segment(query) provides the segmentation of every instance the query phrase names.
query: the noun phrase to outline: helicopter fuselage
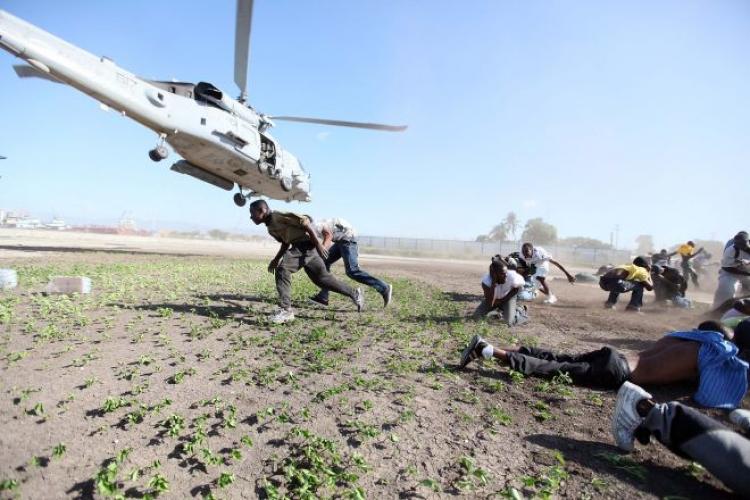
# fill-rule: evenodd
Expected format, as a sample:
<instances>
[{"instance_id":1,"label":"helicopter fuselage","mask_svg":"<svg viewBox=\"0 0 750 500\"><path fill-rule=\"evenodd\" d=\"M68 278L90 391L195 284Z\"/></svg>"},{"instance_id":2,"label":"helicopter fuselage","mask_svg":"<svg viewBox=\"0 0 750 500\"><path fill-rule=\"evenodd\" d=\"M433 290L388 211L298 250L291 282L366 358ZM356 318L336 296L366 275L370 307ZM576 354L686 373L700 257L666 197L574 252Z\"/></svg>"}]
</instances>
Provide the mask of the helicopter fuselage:
<instances>
[{"instance_id":1,"label":"helicopter fuselage","mask_svg":"<svg viewBox=\"0 0 750 500\"><path fill-rule=\"evenodd\" d=\"M274 138L264 131L271 124L253 109L227 96L213 85L202 82L197 84L146 80L118 66L110 58L96 56L5 12L0 9L0 47L27 62L39 76L69 85L154 131L184 159L175 163L171 169L195 177L230 191L236 185L254 195L289 201L310 201L309 177L296 157L281 147Z\"/></svg>"}]
</instances>

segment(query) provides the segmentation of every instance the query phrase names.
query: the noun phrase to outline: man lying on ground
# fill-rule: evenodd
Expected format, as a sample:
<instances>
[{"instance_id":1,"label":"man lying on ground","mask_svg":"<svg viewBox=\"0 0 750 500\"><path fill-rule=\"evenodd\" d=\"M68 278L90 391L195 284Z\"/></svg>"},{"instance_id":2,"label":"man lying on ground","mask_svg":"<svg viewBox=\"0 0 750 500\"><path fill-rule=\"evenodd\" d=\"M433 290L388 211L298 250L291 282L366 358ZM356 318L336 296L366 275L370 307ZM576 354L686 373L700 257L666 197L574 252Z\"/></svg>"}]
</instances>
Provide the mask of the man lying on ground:
<instances>
[{"instance_id":1,"label":"man lying on ground","mask_svg":"<svg viewBox=\"0 0 750 500\"><path fill-rule=\"evenodd\" d=\"M494 311L499 311L502 315L503 321L509 326L519 325L529 321L526 307L517 305L517 293L524 287L525 281L522 276L515 271L508 269L507 263L499 256L494 256L491 262L488 273L483 278L481 282L484 298L473 314L475 318L485 317Z\"/></svg>"},{"instance_id":2,"label":"man lying on ground","mask_svg":"<svg viewBox=\"0 0 750 500\"><path fill-rule=\"evenodd\" d=\"M582 354L559 354L532 347L523 347L496 348L476 334L461 355L460 368L464 368L469 362L480 357L487 359L495 359L507 364L511 369L526 375L537 375L551 377L567 371L574 384L616 389L627 381L642 385L656 385L698 380L698 389L694 396L696 402L706 407L733 408L738 407L748 388L748 363L744 360L750 358L750 319L739 324L735 332L715 321L707 321L700 324L696 330L668 333L647 350L626 355L609 346Z\"/></svg>"},{"instance_id":3,"label":"man lying on ground","mask_svg":"<svg viewBox=\"0 0 750 500\"><path fill-rule=\"evenodd\" d=\"M750 440L694 409L677 402L657 403L652 399L652 395L637 385L625 381L619 390L612 425L612 432L618 447L626 451L633 451L636 436L642 444L648 444L651 435L673 452L700 464L735 493L744 497L750 496Z\"/></svg>"},{"instance_id":4,"label":"man lying on ground","mask_svg":"<svg viewBox=\"0 0 750 500\"><path fill-rule=\"evenodd\" d=\"M279 324L294 320L294 315L291 305L291 275L303 268L308 276L318 287L330 290L349 297L355 304L359 313L364 307L364 295L360 289L355 289L337 279L327 270L323 259L328 256L328 252L322 245L310 223L309 217L289 212L271 211L265 200L256 200L250 204L251 219L256 225L265 224L270 235L281 244L279 250L268 266L268 271L274 274L279 300L279 310L269 319L274 323Z\"/></svg>"},{"instance_id":5,"label":"man lying on ground","mask_svg":"<svg viewBox=\"0 0 750 500\"><path fill-rule=\"evenodd\" d=\"M606 272L601 276L599 284L601 289L610 293L604 307L610 309L615 309L618 298L621 293L631 292L631 299L625 310L635 312L639 312L643 304L643 297L644 289L651 291L654 288L649 271L650 267L646 259L640 256L635 258L632 264L626 264L617 266Z\"/></svg>"},{"instance_id":6,"label":"man lying on ground","mask_svg":"<svg viewBox=\"0 0 750 500\"><path fill-rule=\"evenodd\" d=\"M521 252L521 256L527 267L535 269L532 277L538 281L541 292L549 297L543 302L550 304L557 303L557 298L550 290L546 280L550 270L550 263L559 268L566 276L570 283L575 283L575 277L568 272L563 266L552 258L552 256L541 247L532 245L534 244L527 242L522 245Z\"/></svg>"}]
</instances>

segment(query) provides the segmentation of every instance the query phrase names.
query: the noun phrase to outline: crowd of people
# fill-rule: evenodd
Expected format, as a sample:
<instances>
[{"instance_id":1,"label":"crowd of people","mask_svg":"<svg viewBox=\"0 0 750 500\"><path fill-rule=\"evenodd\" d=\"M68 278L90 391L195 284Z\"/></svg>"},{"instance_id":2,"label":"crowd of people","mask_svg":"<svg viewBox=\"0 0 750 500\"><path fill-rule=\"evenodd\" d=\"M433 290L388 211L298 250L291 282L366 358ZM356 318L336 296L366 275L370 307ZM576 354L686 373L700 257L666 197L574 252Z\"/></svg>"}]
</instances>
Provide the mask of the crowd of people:
<instances>
[{"instance_id":1,"label":"crowd of people","mask_svg":"<svg viewBox=\"0 0 750 500\"><path fill-rule=\"evenodd\" d=\"M618 446L626 451L633 450L635 439L646 445L651 436L676 453L699 463L737 493L750 496L750 440L711 418L679 402L658 403L641 385L657 386L682 382L699 381L693 400L701 406L731 410L739 408L748 389L750 350L750 246L747 232L741 231L726 243L720 264L718 287L714 297L712 319L701 322L694 330L670 332L640 353L623 353L608 345L586 353L558 353L532 346L496 346L476 334L460 355L460 370L476 359L493 360L525 375L551 377L564 373L576 384L619 391L611 430ZM316 221L308 216L270 210L266 202L259 199L250 205L251 220L256 224L265 224L269 233L281 246L267 268L275 277L280 307L269 320L277 325L294 319L291 301L291 275L302 268L320 291L309 300L317 306L328 307L330 291L349 297L360 313L365 307L362 288L354 288L330 274L330 267L342 259L347 277L372 288L382 297L384 308L391 304L393 287L359 268L356 230L341 217ZM691 302L686 296L689 285L699 288L698 258L703 268L711 255L690 240L671 253L664 249L649 256L637 256L632 262L599 269L599 287L608 294L604 307L615 310L620 294L631 293L626 312L641 313L645 292L653 291L656 303L690 308ZM541 292L545 304L555 304L559 299L552 293L548 279L551 264L558 268L572 284L577 279L543 248L526 241L519 250L506 256L495 255L480 282L482 298L472 317L477 318L497 318L510 328L530 322L529 307L521 302L532 300ZM671 264L674 256L679 256L679 269Z\"/></svg>"}]
</instances>

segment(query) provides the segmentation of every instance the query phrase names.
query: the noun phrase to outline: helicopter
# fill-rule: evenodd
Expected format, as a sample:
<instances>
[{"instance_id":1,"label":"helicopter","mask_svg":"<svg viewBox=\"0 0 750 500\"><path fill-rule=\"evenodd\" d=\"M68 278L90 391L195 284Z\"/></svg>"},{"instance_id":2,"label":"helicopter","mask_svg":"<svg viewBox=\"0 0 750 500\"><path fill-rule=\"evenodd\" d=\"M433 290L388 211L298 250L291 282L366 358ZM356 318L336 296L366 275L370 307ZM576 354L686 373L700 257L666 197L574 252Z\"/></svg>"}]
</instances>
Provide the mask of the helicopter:
<instances>
[{"instance_id":1,"label":"helicopter","mask_svg":"<svg viewBox=\"0 0 750 500\"><path fill-rule=\"evenodd\" d=\"M237 0L235 33L234 80L241 93L235 100L209 82L191 83L143 79L118 66L107 56L98 57L0 9L0 47L28 63L13 66L19 78L40 78L69 85L100 102L104 110L112 109L157 133L157 144L147 154L156 163L169 157L168 144L181 158L169 169L193 177L228 191L238 189L233 198L236 206L244 206L248 198L261 196L286 201L310 201L310 177L299 160L267 132L277 120L397 132L405 130L406 126L400 126L294 116L270 116L260 113L247 103L247 79L253 6L253 0Z\"/></svg>"}]
</instances>

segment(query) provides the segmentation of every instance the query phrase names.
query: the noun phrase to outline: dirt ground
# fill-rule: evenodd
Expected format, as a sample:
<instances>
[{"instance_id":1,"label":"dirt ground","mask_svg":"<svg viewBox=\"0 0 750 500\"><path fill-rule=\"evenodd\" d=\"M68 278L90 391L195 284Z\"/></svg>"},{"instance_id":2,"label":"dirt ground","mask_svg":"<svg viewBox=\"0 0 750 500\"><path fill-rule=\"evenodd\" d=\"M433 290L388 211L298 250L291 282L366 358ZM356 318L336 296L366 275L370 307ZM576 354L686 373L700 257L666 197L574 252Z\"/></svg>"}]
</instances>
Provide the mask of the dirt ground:
<instances>
[{"instance_id":1,"label":"dirt ground","mask_svg":"<svg viewBox=\"0 0 750 500\"><path fill-rule=\"evenodd\" d=\"M630 498L655 497L722 498L730 495L701 468L671 454L656 442L625 456L615 448L609 431L615 393L518 376L493 363L472 363L465 372L455 370L461 348L475 332L499 343L520 342L582 352L608 344L625 351L641 350L668 330L694 328L705 309L679 310L645 306L643 316L602 309L604 293L593 285L551 281L560 301L557 305L531 304L531 324L508 330L494 322L474 322L467 317L479 301L478 286L485 263L364 257L362 267L394 283L394 305L384 311L375 292L367 290L368 310L359 316L347 300L337 298L328 310L307 306L304 299L315 291L302 272L295 276L294 296L298 320L286 326L270 326L265 319L275 306L275 289L261 250L256 256L181 246L178 252L153 246L101 247L99 240L79 246L41 239L24 245L0 240L0 268L11 267L19 271L20 287L0 294L0 426L0 497L17 498L163 497L252 498L361 498L518 497ZM41 293L50 275L87 275L93 279L94 293L84 296L48 296ZM658 400L677 399L689 404L693 386L650 388ZM724 413L711 412L730 425Z\"/></svg>"}]
</instances>

